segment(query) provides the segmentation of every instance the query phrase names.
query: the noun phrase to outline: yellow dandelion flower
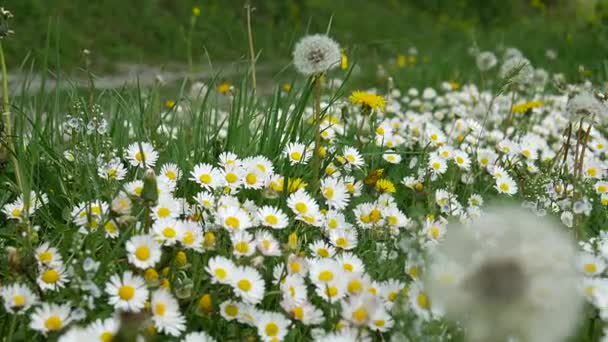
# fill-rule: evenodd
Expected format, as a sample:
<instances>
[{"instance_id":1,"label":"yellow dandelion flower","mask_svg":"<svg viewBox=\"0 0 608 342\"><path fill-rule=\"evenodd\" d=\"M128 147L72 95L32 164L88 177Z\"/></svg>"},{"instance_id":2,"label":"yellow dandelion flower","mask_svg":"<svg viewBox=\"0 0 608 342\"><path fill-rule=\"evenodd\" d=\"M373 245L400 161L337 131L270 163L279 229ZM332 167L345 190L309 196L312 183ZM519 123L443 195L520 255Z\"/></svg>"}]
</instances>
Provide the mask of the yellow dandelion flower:
<instances>
[{"instance_id":1,"label":"yellow dandelion flower","mask_svg":"<svg viewBox=\"0 0 608 342\"><path fill-rule=\"evenodd\" d=\"M193 16L198 17L200 15L201 11L199 7L194 7L193 6L192 11Z\"/></svg>"},{"instance_id":2,"label":"yellow dandelion flower","mask_svg":"<svg viewBox=\"0 0 608 342\"><path fill-rule=\"evenodd\" d=\"M362 91L354 91L349 98L352 104L357 105L361 105L365 110L377 109L383 112L386 105L386 101L383 97L373 94Z\"/></svg>"},{"instance_id":3,"label":"yellow dandelion flower","mask_svg":"<svg viewBox=\"0 0 608 342\"><path fill-rule=\"evenodd\" d=\"M512 111L515 113L525 113L534 108L540 107L544 105L543 101L538 100L536 101L531 101L518 104L513 106Z\"/></svg>"},{"instance_id":4,"label":"yellow dandelion flower","mask_svg":"<svg viewBox=\"0 0 608 342\"><path fill-rule=\"evenodd\" d=\"M394 185L390 180L383 178L384 179L380 179L376 182L375 187L378 192L385 193L392 193L396 192L396 189Z\"/></svg>"},{"instance_id":5,"label":"yellow dandelion flower","mask_svg":"<svg viewBox=\"0 0 608 342\"><path fill-rule=\"evenodd\" d=\"M231 90L232 86L229 82L225 81L224 81L217 86L217 90L222 94L226 94Z\"/></svg>"}]
</instances>

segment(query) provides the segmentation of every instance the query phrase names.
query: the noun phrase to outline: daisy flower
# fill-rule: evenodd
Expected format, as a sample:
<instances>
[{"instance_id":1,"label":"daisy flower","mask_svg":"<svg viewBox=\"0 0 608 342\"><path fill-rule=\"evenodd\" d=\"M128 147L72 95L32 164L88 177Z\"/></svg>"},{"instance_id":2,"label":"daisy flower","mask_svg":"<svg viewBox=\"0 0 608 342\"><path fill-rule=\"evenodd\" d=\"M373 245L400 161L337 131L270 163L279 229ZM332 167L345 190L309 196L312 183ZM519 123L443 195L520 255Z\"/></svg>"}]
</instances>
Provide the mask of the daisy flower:
<instances>
[{"instance_id":1,"label":"daisy flower","mask_svg":"<svg viewBox=\"0 0 608 342\"><path fill-rule=\"evenodd\" d=\"M181 176L181 171L179 167L175 164L173 163L167 163L162 166L160 171L159 178L162 178L170 182L177 182Z\"/></svg>"},{"instance_id":2,"label":"daisy flower","mask_svg":"<svg viewBox=\"0 0 608 342\"><path fill-rule=\"evenodd\" d=\"M428 321L431 317L432 313L431 308L431 300L426 292L424 292L420 284L416 283L410 287L409 292L409 303L410 307L418 317Z\"/></svg>"},{"instance_id":3,"label":"daisy flower","mask_svg":"<svg viewBox=\"0 0 608 342\"><path fill-rule=\"evenodd\" d=\"M319 212L319 208L317 203L307 194L305 190L301 189L290 195L287 200L287 204L290 209L297 215L301 216L308 215L313 215Z\"/></svg>"},{"instance_id":4,"label":"daisy flower","mask_svg":"<svg viewBox=\"0 0 608 342\"><path fill-rule=\"evenodd\" d=\"M160 219L175 218L179 217L182 213L182 207L177 199L176 199L171 196L160 196L157 205L151 208L152 213L151 214L156 220Z\"/></svg>"},{"instance_id":5,"label":"daisy flower","mask_svg":"<svg viewBox=\"0 0 608 342\"><path fill-rule=\"evenodd\" d=\"M184 316L181 314L177 300L165 289L161 288L152 293L150 306L152 313L152 320L156 329L169 335L174 336L179 336L186 329Z\"/></svg>"},{"instance_id":6,"label":"daisy flower","mask_svg":"<svg viewBox=\"0 0 608 342\"><path fill-rule=\"evenodd\" d=\"M96 320L86 327L85 332L90 336L98 339L102 341L112 341L115 337L120 327L120 321L115 317L111 317L104 319L98 319Z\"/></svg>"},{"instance_id":7,"label":"daisy flower","mask_svg":"<svg viewBox=\"0 0 608 342\"><path fill-rule=\"evenodd\" d=\"M307 289L305 281L303 277L296 273L294 274L288 274L280 283L280 287L283 297L289 301L295 303L299 303L307 300Z\"/></svg>"},{"instance_id":8,"label":"daisy flower","mask_svg":"<svg viewBox=\"0 0 608 342\"><path fill-rule=\"evenodd\" d=\"M35 256L37 261L40 266L50 267L54 267L59 266L63 264L62 258L58 251L56 247L51 247L48 242L44 242L43 244L38 247L35 251Z\"/></svg>"},{"instance_id":9,"label":"daisy flower","mask_svg":"<svg viewBox=\"0 0 608 342\"><path fill-rule=\"evenodd\" d=\"M318 325L324 322L325 318L323 312L310 303L308 302L295 302L288 300L283 300L280 304L285 312L289 313L292 318L299 321L305 325Z\"/></svg>"},{"instance_id":10,"label":"daisy flower","mask_svg":"<svg viewBox=\"0 0 608 342\"><path fill-rule=\"evenodd\" d=\"M216 220L218 224L227 230L230 231L244 230L252 227L252 223L251 219L249 215L246 211L241 208L237 206L229 206L225 208L223 207L218 208Z\"/></svg>"},{"instance_id":11,"label":"daisy flower","mask_svg":"<svg viewBox=\"0 0 608 342\"><path fill-rule=\"evenodd\" d=\"M200 185L207 190L212 190L216 188L222 184L221 175L220 171L215 168L211 165L202 163L204 164L197 164L191 173L191 179Z\"/></svg>"},{"instance_id":12,"label":"daisy flower","mask_svg":"<svg viewBox=\"0 0 608 342\"><path fill-rule=\"evenodd\" d=\"M258 331L258 334L263 341L271 342L282 341L288 333L288 329L291 324L291 321L281 314L273 312L261 312L259 316L256 319L256 327Z\"/></svg>"},{"instance_id":13,"label":"daisy flower","mask_svg":"<svg viewBox=\"0 0 608 342\"><path fill-rule=\"evenodd\" d=\"M329 240L332 245L343 250L349 250L353 249L357 246L358 240L358 232L354 229L345 229L341 228L339 229L330 230L329 235Z\"/></svg>"},{"instance_id":14,"label":"daisy flower","mask_svg":"<svg viewBox=\"0 0 608 342\"><path fill-rule=\"evenodd\" d=\"M364 165L365 163L364 159L356 148L348 146L346 146L343 151L343 153L342 157L343 157L346 164L352 167L358 168Z\"/></svg>"},{"instance_id":15,"label":"daisy flower","mask_svg":"<svg viewBox=\"0 0 608 342\"><path fill-rule=\"evenodd\" d=\"M133 235L126 243L127 256L130 263L136 267L142 269L146 269L150 267L154 267L155 264L160 261L162 252L160 244L150 235Z\"/></svg>"},{"instance_id":16,"label":"daisy flower","mask_svg":"<svg viewBox=\"0 0 608 342\"><path fill-rule=\"evenodd\" d=\"M496 179L496 185L495 187L498 192L502 194L512 195L517 193L518 189L517 185L510 176L506 175L505 176L500 178Z\"/></svg>"},{"instance_id":17,"label":"daisy flower","mask_svg":"<svg viewBox=\"0 0 608 342\"><path fill-rule=\"evenodd\" d=\"M347 189L343 182L335 178L331 177L329 178L325 178L321 180L321 192L326 201L327 204L330 208L343 209L348 205L349 199L349 194Z\"/></svg>"},{"instance_id":18,"label":"daisy flower","mask_svg":"<svg viewBox=\"0 0 608 342\"><path fill-rule=\"evenodd\" d=\"M270 232L264 231L257 231L255 238L256 245L258 249L263 255L268 256L277 256L281 255L281 251L279 243L273 236Z\"/></svg>"},{"instance_id":19,"label":"daisy flower","mask_svg":"<svg viewBox=\"0 0 608 342\"><path fill-rule=\"evenodd\" d=\"M460 169L467 171L470 169L470 159L467 153L463 151L457 150L454 154L453 160Z\"/></svg>"},{"instance_id":20,"label":"daisy flower","mask_svg":"<svg viewBox=\"0 0 608 342\"><path fill-rule=\"evenodd\" d=\"M154 166L158 158L158 153L151 144L146 142L140 143L134 143L128 146L126 153L126 158L132 166L139 167L144 167L144 166L149 168Z\"/></svg>"},{"instance_id":21,"label":"daisy flower","mask_svg":"<svg viewBox=\"0 0 608 342\"><path fill-rule=\"evenodd\" d=\"M382 308L378 308L380 309L375 310L370 318L368 325L369 329L382 333L390 331L394 324L394 320L387 311Z\"/></svg>"},{"instance_id":22,"label":"daisy flower","mask_svg":"<svg viewBox=\"0 0 608 342\"><path fill-rule=\"evenodd\" d=\"M106 285L105 292L109 295L108 303L114 306L118 310L134 312L138 312L143 309L149 293L144 280L142 277L135 275L130 271L126 271L121 276L114 274L116 275L111 276L109 281Z\"/></svg>"},{"instance_id":23,"label":"daisy flower","mask_svg":"<svg viewBox=\"0 0 608 342\"><path fill-rule=\"evenodd\" d=\"M123 180L126 176L127 170L122 163L119 158L115 158L102 165L98 169L98 176L104 179L110 180L117 181Z\"/></svg>"},{"instance_id":24,"label":"daisy flower","mask_svg":"<svg viewBox=\"0 0 608 342\"><path fill-rule=\"evenodd\" d=\"M383 154L383 159L389 163L394 164L398 164L400 163L402 159L401 155L394 153L387 153Z\"/></svg>"},{"instance_id":25,"label":"daisy flower","mask_svg":"<svg viewBox=\"0 0 608 342\"><path fill-rule=\"evenodd\" d=\"M315 284L315 293L324 300L330 303L335 303L341 300L348 294L346 286L346 278L341 277L322 284Z\"/></svg>"},{"instance_id":26,"label":"daisy flower","mask_svg":"<svg viewBox=\"0 0 608 342\"><path fill-rule=\"evenodd\" d=\"M302 164L306 164L311 157L312 157L312 153L309 153L305 145L297 142L293 142L288 144L285 148L283 152L288 159L291 165Z\"/></svg>"},{"instance_id":27,"label":"daisy flower","mask_svg":"<svg viewBox=\"0 0 608 342\"><path fill-rule=\"evenodd\" d=\"M309 249L313 252L314 257L319 258L332 258L336 252L334 247L330 246L327 244L322 240L317 240L308 245Z\"/></svg>"},{"instance_id":28,"label":"daisy flower","mask_svg":"<svg viewBox=\"0 0 608 342\"><path fill-rule=\"evenodd\" d=\"M30 307L38 302L38 296L30 290L28 286L18 283L11 284L0 287L0 297L2 297L6 311L12 314L16 313L21 314L28 310Z\"/></svg>"},{"instance_id":29,"label":"daisy flower","mask_svg":"<svg viewBox=\"0 0 608 342\"><path fill-rule=\"evenodd\" d=\"M207 267L205 267L206 272L211 275L212 279L211 278L212 283L228 284L237 271L236 267L232 261L222 256L215 256L210 259L208 263Z\"/></svg>"},{"instance_id":30,"label":"daisy flower","mask_svg":"<svg viewBox=\"0 0 608 342\"><path fill-rule=\"evenodd\" d=\"M343 270L339 263L332 259L324 258L320 259L312 259L311 262L309 276L310 280L317 286L329 283L333 280L343 277Z\"/></svg>"},{"instance_id":31,"label":"daisy flower","mask_svg":"<svg viewBox=\"0 0 608 342\"><path fill-rule=\"evenodd\" d=\"M436 242L442 240L445 235L447 230L446 225L442 222L438 220L434 221L430 219L425 220L425 225L422 232L426 237L429 241Z\"/></svg>"},{"instance_id":32,"label":"daisy flower","mask_svg":"<svg viewBox=\"0 0 608 342\"><path fill-rule=\"evenodd\" d=\"M264 206L258 209L257 215L260 221L261 225L269 227L275 229L281 229L286 228L289 223L288 217L284 214L282 210L276 207L270 206Z\"/></svg>"},{"instance_id":33,"label":"daisy flower","mask_svg":"<svg viewBox=\"0 0 608 342\"><path fill-rule=\"evenodd\" d=\"M236 231L231 233L230 238L232 242L233 250L233 254L238 257L245 256L251 256L255 251L254 239L252 235L246 231Z\"/></svg>"},{"instance_id":34,"label":"daisy flower","mask_svg":"<svg viewBox=\"0 0 608 342\"><path fill-rule=\"evenodd\" d=\"M40 332L46 336L50 332L57 332L61 330L72 321L71 314L72 314L71 309L69 304L64 304L44 303L39 307L30 315L30 329Z\"/></svg>"},{"instance_id":35,"label":"daisy flower","mask_svg":"<svg viewBox=\"0 0 608 342\"><path fill-rule=\"evenodd\" d=\"M241 298L246 302L253 304L258 304L263 299L265 291L265 282L257 270L251 267L245 266L237 268L233 274L229 275L229 281L236 295Z\"/></svg>"},{"instance_id":36,"label":"daisy flower","mask_svg":"<svg viewBox=\"0 0 608 342\"><path fill-rule=\"evenodd\" d=\"M54 291L63 288L69 280L65 269L63 265L59 265L54 267L48 268L41 267L39 275L37 279L37 283L41 289L45 291L48 290Z\"/></svg>"},{"instance_id":37,"label":"daisy flower","mask_svg":"<svg viewBox=\"0 0 608 342\"><path fill-rule=\"evenodd\" d=\"M178 240L181 235L181 225L179 221L175 219L169 218L165 218L156 220L152 226L152 229L154 237L158 241L162 241L162 244L167 246L174 245Z\"/></svg>"},{"instance_id":38,"label":"daisy flower","mask_svg":"<svg viewBox=\"0 0 608 342\"><path fill-rule=\"evenodd\" d=\"M243 305L242 303L237 302L229 300L220 304L220 314L225 320L229 321L237 319L241 313Z\"/></svg>"},{"instance_id":39,"label":"daisy flower","mask_svg":"<svg viewBox=\"0 0 608 342\"><path fill-rule=\"evenodd\" d=\"M428 167L433 173L437 175L441 175L445 173L447 170L447 164L446 160L436 154L432 154L429 159L428 163Z\"/></svg>"},{"instance_id":40,"label":"daisy flower","mask_svg":"<svg viewBox=\"0 0 608 342\"><path fill-rule=\"evenodd\" d=\"M180 222L180 233L179 240L186 249L192 249L199 252L202 252L202 244L204 240L204 234L202 229L198 223L190 221Z\"/></svg>"},{"instance_id":41,"label":"daisy flower","mask_svg":"<svg viewBox=\"0 0 608 342\"><path fill-rule=\"evenodd\" d=\"M601 258L594 255L590 253L584 253L579 256L578 261L579 268L585 276L594 276L602 274L605 270L607 265Z\"/></svg>"},{"instance_id":42,"label":"daisy flower","mask_svg":"<svg viewBox=\"0 0 608 342\"><path fill-rule=\"evenodd\" d=\"M185 335L182 341L183 342L215 342L217 341L208 334L205 332L201 331L199 332L192 332Z\"/></svg>"}]
</instances>

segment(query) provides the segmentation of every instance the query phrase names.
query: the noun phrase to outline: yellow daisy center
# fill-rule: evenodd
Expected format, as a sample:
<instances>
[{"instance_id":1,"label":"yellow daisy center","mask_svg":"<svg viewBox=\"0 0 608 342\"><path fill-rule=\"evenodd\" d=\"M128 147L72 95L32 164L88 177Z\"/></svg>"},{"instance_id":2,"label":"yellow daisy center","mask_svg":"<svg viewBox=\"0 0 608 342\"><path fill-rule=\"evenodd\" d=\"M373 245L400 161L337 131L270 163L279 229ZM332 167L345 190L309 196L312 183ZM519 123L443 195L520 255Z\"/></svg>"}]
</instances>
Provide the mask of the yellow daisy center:
<instances>
[{"instance_id":1,"label":"yellow daisy center","mask_svg":"<svg viewBox=\"0 0 608 342\"><path fill-rule=\"evenodd\" d=\"M141 246L137 248L135 252L135 255L138 260L143 261L147 260L150 256L150 249L146 246Z\"/></svg>"},{"instance_id":2,"label":"yellow daisy center","mask_svg":"<svg viewBox=\"0 0 608 342\"><path fill-rule=\"evenodd\" d=\"M53 315L48 318L44 323L47 330L52 331L57 331L61 329L63 325L62 319L58 316L57 315Z\"/></svg>"},{"instance_id":3,"label":"yellow daisy center","mask_svg":"<svg viewBox=\"0 0 608 342\"><path fill-rule=\"evenodd\" d=\"M126 285L124 285L120 287L118 293L119 297L123 300L127 300L127 301L133 298L135 293L135 289L133 287Z\"/></svg>"},{"instance_id":4,"label":"yellow daisy center","mask_svg":"<svg viewBox=\"0 0 608 342\"><path fill-rule=\"evenodd\" d=\"M53 269L48 269L50 270L45 271L42 276L42 280L46 283L51 284L53 284L59 281L60 277L60 275L57 271Z\"/></svg>"}]
</instances>

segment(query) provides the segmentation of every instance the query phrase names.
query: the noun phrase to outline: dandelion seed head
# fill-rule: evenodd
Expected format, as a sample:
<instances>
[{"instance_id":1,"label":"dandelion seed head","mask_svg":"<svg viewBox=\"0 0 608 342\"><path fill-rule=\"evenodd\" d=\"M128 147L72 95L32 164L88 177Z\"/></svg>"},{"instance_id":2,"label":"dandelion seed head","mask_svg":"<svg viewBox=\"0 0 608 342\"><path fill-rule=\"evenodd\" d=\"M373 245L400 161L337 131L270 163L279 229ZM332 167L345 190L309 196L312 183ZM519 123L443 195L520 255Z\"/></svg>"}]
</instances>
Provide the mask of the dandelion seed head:
<instances>
[{"instance_id":1,"label":"dandelion seed head","mask_svg":"<svg viewBox=\"0 0 608 342\"><path fill-rule=\"evenodd\" d=\"M298 72L308 76L316 74L320 74L336 67L340 65L341 57L340 48L337 42L326 35L318 34L307 36L301 39L296 45L293 52L294 64Z\"/></svg>"}]
</instances>

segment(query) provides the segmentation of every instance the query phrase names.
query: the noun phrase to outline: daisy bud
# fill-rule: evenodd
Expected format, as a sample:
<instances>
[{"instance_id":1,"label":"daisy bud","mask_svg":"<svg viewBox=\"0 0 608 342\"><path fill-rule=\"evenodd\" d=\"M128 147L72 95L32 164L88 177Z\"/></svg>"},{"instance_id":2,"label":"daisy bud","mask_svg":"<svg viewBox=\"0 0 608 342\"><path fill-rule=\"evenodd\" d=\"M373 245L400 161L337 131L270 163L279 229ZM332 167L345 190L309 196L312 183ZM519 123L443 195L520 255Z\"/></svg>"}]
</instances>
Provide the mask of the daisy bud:
<instances>
[{"instance_id":1,"label":"daisy bud","mask_svg":"<svg viewBox=\"0 0 608 342\"><path fill-rule=\"evenodd\" d=\"M210 231L204 233L204 241L203 243L205 248L210 249L215 248L216 238L214 233Z\"/></svg>"},{"instance_id":2,"label":"daisy bud","mask_svg":"<svg viewBox=\"0 0 608 342\"><path fill-rule=\"evenodd\" d=\"M297 250L299 246L298 236L297 233L294 232L290 234L288 238L288 247L293 250Z\"/></svg>"},{"instance_id":3,"label":"daisy bud","mask_svg":"<svg viewBox=\"0 0 608 342\"><path fill-rule=\"evenodd\" d=\"M175 260L178 266L183 268L184 267L186 266L188 262L186 254L182 251L179 251L176 255Z\"/></svg>"},{"instance_id":4,"label":"daisy bud","mask_svg":"<svg viewBox=\"0 0 608 342\"><path fill-rule=\"evenodd\" d=\"M147 283L148 283L151 285L156 285L158 282L159 275L157 271L153 268L148 268L145 272L144 277Z\"/></svg>"},{"instance_id":5,"label":"daisy bud","mask_svg":"<svg viewBox=\"0 0 608 342\"><path fill-rule=\"evenodd\" d=\"M155 203L158 199L158 190L155 172L153 169L147 169L144 174L143 180L144 186L143 184L142 197L146 202Z\"/></svg>"},{"instance_id":6,"label":"daisy bud","mask_svg":"<svg viewBox=\"0 0 608 342\"><path fill-rule=\"evenodd\" d=\"M15 270L19 270L20 268L21 262L21 258L17 249L11 246L10 246L6 248L7 256L8 261L11 268L11 269Z\"/></svg>"},{"instance_id":7,"label":"daisy bud","mask_svg":"<svg viewBox=\"0 0 608 342\"><path fill-rule=\"evenodd\" d=\"M198 308L200 312L208 314L212 312L213 310L213 303L211 295L207 293L201 296L198 302Z\"/></svg>"}]
</instances>

